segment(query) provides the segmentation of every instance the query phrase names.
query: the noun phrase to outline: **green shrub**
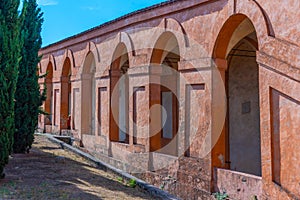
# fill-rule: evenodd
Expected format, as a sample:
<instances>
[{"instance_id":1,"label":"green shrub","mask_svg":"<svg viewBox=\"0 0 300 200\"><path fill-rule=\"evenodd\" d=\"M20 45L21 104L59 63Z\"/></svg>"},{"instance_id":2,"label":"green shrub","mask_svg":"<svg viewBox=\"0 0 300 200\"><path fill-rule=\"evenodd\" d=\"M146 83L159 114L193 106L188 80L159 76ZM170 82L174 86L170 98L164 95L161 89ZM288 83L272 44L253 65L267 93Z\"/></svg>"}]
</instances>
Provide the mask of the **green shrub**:
<instances>
[{"instance_id":1,"label":"green shrub","mask_svg":"<svg viewBox=\"0 0 300 200\"><path fill-rule=\"evenodd\" d=\"M135 179L130 179L128 183L129 187L134 188L136 187L137 183Z\"/></svg>"}]
</instances>

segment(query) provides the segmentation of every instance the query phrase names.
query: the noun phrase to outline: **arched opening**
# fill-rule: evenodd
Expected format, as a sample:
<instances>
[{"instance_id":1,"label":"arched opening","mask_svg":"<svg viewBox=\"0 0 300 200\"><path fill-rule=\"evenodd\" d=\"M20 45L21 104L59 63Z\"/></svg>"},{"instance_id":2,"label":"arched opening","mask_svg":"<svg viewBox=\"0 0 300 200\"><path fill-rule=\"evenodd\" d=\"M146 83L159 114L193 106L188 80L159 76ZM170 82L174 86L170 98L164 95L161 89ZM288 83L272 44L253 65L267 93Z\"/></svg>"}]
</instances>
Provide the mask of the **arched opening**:
<instances>
[{"instance_id":1,"label":"arched opening","mask_svg":"<svg viewBox=\"0 0 300 200\"><path fill-rule=\"evenodd\" d=\"M71 93L71 84L70 80L71 72L71 63L69 58L66 58L66 59L63 66L61 80L61 92L60 119L60 126L61 130L70 130L71 128L71 110L70 105L71 105L70 101Z\"/></svg>"},{"instance_id":2,"label":"arched opening","mask_svg":"<svg viewBox=\"0 0 300 200\"><path fill-rule=\"evenodd\" d=\"M110 140L116 142L121 142L129 144L129 119L128 121L129 114L128 109L129 111L129 99L128 95L129 89L129 80L127 72L128 72L129 65L128 52L124 43L119 44L114 53L111 67L110 76L110 82L111 80L110 87L111 97L110 132Z\"/></svg>"},{"instance_id":3,"label":"arched opening","mask_svg":"<svg viewBox=\"0 0 300 200\"><path fill-rule=\"evenodd\" d=\"M227 98L227 112L224 126L222 132L215 145L212 152L212 166L215 168L224 168L254 175L261 176L261 153L260 130L259 84L259 76L258 65L256 61L256 52L258 49L258 41L255 29L251 21L244 15L239 14L232 17L226 22L218 36L213 57L215 60L224 84ZM219 112L217 110L213 112ZM222 60L222 62L217 61Z\"/></svg>"},{"instance_id":4,"label":"arched opening","mask_svg":"<svg viewBox=\"0 0 300 200\"><path fill-rule=\"evenodd\" d=\"M53 73L53 66L51 62L49 62L48 66L46 71L47 75L45 79L47 93L46 95L45 108L44 108L46 113L44 121L45 126L52 125L52 119L53 97L53 89L52 85ZM44 130L48 130L46 128L46 126Z\"/></svg>"},{"instance_id":5,"label":"arched opening","mask_svg":"<svg viewBox=\"0 0 300 200\"><path fill-rule=\"evenodd\" d=\"M226 72L226 85L228 105L227 128L228 135L229 161L230 169L238 171L261 176L260 128L259 94L258 71L258 65L256 61L256 49L248 40L257 41L255 32L254 32L241 39L233 48L230 52L227 58L228 60L228 68Z\"/></svg>"},{"instance_id":6,"label":"arched opening","mask_svg":"<svg viewBox=\"0 0 300 200\"><path fill-rule=\"evenodd\" d=\"M95 92L96 94L95 87L95 72L96 68L94 55L90 52L89 52L86 57L84 62L82 74L81 97L81 134L87 134L91 135L95 134Z\"/></svg>"},{"instance_id":7,"label":"arched opening","mask_svg":"<svg viewBox=\"0 0 300 200\"><path fill-rule=\"evenodd\" d=\"M157 41L153 50L151 60L150 94L150 115L151 119L150 128L150 152L156 151L172 155L177 155L177 149L178 143L177 138L179 115L179 104L178 99L179 93L178 89L179 85L178 68L178 63L180 60L179 46L176 38L171 32L164 32Z\"/></svg>"}]
</instances>

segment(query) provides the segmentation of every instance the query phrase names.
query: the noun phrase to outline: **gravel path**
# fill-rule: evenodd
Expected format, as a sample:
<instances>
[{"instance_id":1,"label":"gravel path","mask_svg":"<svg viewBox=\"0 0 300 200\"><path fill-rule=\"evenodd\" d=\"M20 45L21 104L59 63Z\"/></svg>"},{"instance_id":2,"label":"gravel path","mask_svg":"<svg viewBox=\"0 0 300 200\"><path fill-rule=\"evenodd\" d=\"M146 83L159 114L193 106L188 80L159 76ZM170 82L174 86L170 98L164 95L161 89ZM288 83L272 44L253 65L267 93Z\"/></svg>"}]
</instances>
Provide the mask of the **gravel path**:
<instances>
[{"instance_id":1,"label":"gravel path","mask_svg":"<svg viewBox=\"0 0 300 200\"><path fill-rule=\"evenodd\" d=\"M6 178L0 181L0 199L14 199L18 200L33 199L41 200L72 199L83 199L85 200L94 199L154 199L137 188L132 188L126 185L122 179L113 174L96 169L80 157L70 152L61 149L60 146L50 142L45 136L35 136L35 142L30 154L23 154L13 155L9 163L5 168Z\"/></svg>"}]
</instances>

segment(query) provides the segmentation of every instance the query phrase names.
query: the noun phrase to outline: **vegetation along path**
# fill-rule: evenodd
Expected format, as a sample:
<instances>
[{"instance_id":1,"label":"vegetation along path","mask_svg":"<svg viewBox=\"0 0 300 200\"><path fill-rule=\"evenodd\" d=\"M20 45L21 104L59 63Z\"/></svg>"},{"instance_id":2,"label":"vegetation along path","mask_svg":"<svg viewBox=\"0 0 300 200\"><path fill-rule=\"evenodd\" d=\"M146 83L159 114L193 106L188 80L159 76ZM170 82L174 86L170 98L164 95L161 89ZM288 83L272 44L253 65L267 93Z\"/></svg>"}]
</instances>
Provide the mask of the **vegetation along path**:
<instances>
[{"instance_id":1,"label":"vegetation along path","mask_svg":"<svg viewBox=\"0 0 300 200\"><path fill-rule=\"evenodd\" d=\"M75 154L61 149L58 145L51 142L44 136L35 136L35 141L30 154L14 154L9 163L5 168L6 178L0 181L0 199L37 199L41 200L52 199L134 199L154 199L137 188L133 188L126 185L121 178L113 174L102 171L93 167L87 162Z\"/></svg>"}]
</instances>

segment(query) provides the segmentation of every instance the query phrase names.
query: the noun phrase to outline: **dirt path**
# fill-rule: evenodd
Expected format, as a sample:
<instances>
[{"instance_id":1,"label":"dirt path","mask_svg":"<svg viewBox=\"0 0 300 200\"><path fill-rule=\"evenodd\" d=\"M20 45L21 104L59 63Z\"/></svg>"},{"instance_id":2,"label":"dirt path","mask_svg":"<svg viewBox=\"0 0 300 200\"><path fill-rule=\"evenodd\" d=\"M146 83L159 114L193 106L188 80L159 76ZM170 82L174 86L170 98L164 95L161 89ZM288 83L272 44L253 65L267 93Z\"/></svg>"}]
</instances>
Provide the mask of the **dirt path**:
<instances>
[{"instance_id":1,"label":"dirt path","mask_svg":"<svg viewBox=\"0 0 300 200\"><path fill-rule=\"evenodd\" d=\"M62 150L58 145L51 143L45 136L36 136L34 146L30 154L20 155L14 155L10 162L5 168L6 178L0 181L0 199L14 199L19 200L30 199L45 200L49 199L53 200L60 199L83 199L85 200L92 199L154 199L137 188L131 188L122 183L122 179L114 175L94 168L81 158L73 153Z\"/></svg>"}]
</instances>

